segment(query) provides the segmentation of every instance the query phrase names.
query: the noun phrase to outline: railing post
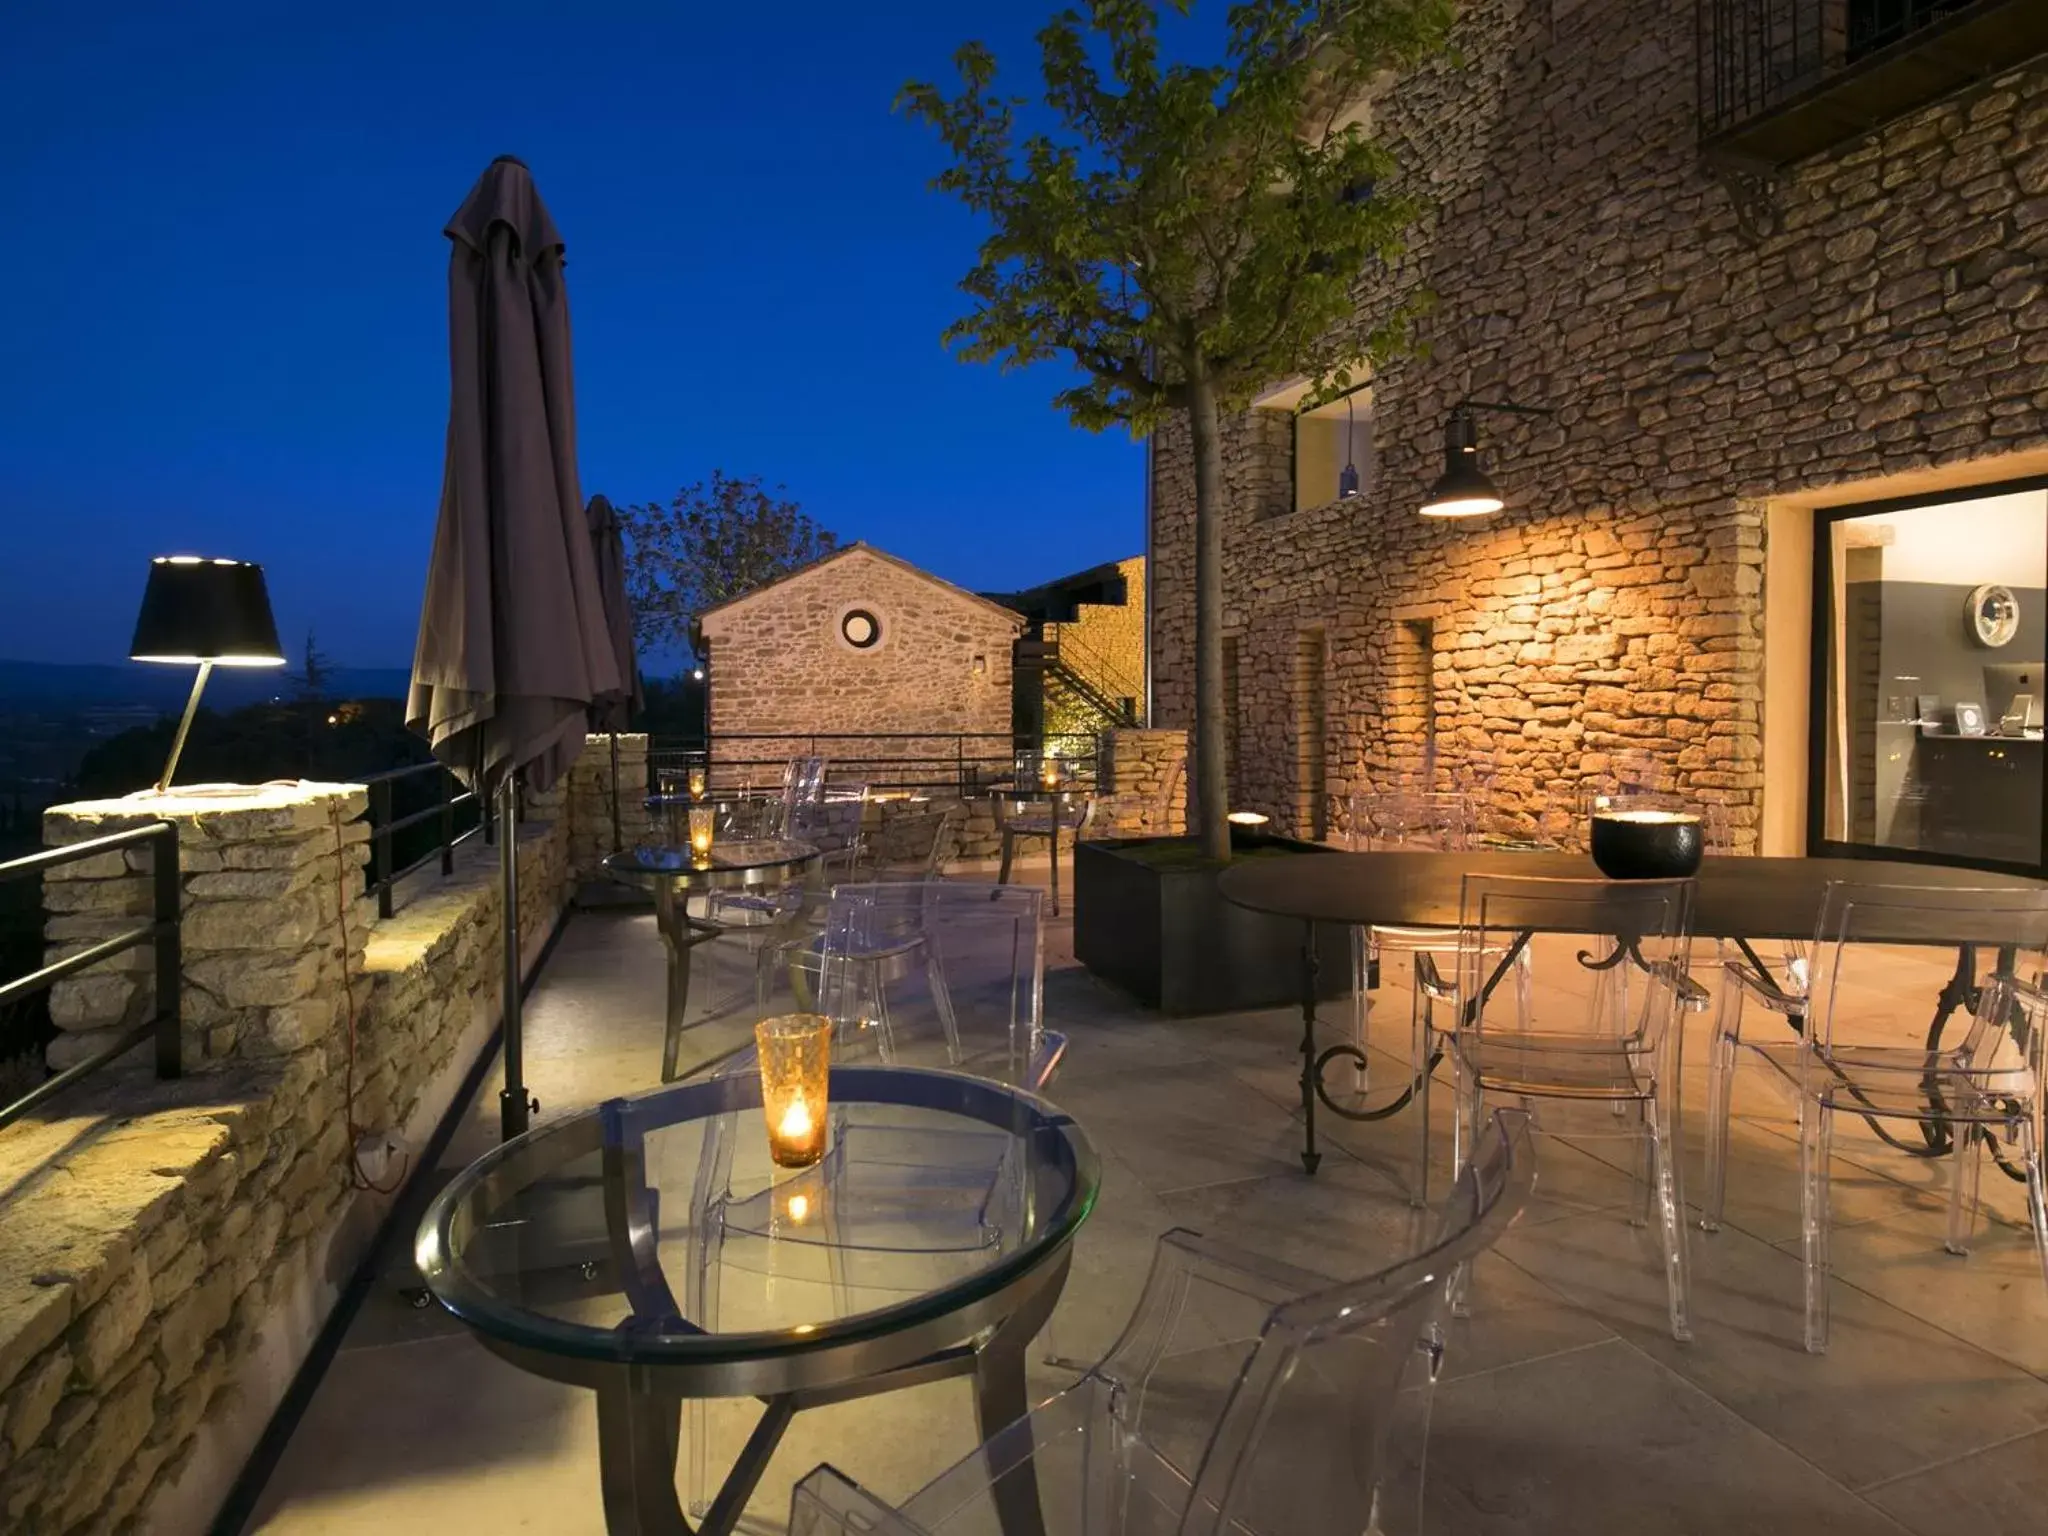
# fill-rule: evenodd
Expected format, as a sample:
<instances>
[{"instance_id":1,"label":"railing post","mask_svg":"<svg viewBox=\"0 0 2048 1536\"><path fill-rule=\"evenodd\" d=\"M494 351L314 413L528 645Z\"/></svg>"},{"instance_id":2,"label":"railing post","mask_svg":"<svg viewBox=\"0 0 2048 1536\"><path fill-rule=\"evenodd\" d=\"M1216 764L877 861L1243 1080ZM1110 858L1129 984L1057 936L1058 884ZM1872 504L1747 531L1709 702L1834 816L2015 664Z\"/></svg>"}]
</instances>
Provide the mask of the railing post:
<instances>
[{"instance_id":1,"label":"railing post","mask_svg":"<svg viewBox=\"0 0 2048 1536\"><path fill-rule=\"evenodd\" d=\"M155 1071L159 1079L175 1079L182 1075L182 948L179 837L175 823L165 822L152 850L155 976Z\"/></svg>"},{"instance_id":2,"label":"railing post","mask_svg":"<svg viewBox=\"0 0 2048 1536\"><path fill-rule=\"evenodd\" d=\"M437 778L440 792L441 866L444 877L451 876L454 871L454 842L455 838L453 797L451 792L452 776L444 767Z\"/></svg>"}]
</instances>

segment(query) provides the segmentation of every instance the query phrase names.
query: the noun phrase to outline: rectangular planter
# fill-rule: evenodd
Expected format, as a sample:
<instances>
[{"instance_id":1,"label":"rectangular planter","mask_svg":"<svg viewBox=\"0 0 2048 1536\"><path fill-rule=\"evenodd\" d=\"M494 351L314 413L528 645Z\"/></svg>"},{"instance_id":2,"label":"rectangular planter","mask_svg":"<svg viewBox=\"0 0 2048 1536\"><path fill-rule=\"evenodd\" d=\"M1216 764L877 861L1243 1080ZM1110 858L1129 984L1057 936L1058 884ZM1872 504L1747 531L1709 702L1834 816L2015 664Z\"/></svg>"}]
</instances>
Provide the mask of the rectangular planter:
<instances>
[{"instance_id":1,"label":"rectangular planter","mask_svg":"<svg viewBox=\"0 0 2048 1536\"><path fill-rule=\"evenodd\" d=\"M1220 868L1198 862L1163 867L1142 857L1142 851L1170 844L1192 847L1192 838L1129 838L1080 843L1073 858L1075 957L1092 972L1171 1017L1221 1013L1299 1004L1303 923L1243 909L1225 900L1216 889ZM1350 954L1348 928L1339 924L1317 924L1318 998L1327 1001L1349 992ZM1258 849L1287 849L1311 856L1329 851L1319 845L1271 835L1233 832L1233 847L1240 855Z\"/></svg>"}]
</instances>

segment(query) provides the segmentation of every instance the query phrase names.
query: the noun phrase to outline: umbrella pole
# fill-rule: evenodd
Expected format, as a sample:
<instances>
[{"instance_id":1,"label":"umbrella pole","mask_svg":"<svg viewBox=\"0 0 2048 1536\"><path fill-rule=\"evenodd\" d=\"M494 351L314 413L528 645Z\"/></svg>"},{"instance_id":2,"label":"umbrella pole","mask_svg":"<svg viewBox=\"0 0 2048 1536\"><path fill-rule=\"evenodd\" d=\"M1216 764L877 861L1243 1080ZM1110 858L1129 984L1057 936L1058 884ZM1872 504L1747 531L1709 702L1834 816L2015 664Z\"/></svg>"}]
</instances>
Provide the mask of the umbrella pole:
<instances>
[{"instance_id":1,"label":"umbrella pole","mask_svg":"<svg viewBox=\"0 0 2048 1536\"><path fill-rule=\"evenodd\" d=\"M522 978L519 933L519 905L517 855L517 773L507 771L499 787L499 837L501 892L504 918L503 1023L504 1086L501 1092L501 1138L507 1141L527 1131L530 1112L534 1107L523 1080Z\"/></svg>"}]
</instances>

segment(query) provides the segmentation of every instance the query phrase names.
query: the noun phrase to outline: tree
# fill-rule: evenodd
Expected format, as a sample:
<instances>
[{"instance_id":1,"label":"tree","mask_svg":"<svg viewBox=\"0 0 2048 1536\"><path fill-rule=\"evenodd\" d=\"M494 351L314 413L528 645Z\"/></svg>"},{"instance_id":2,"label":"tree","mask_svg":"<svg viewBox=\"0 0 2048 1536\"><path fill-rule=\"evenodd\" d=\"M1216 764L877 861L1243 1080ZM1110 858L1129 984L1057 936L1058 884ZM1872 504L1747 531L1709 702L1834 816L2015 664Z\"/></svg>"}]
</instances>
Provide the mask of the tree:
<instances>
[{"instance_id":1,"label":"tree","mask_svg":"<svg viewBox=\"0 0 2048 1536\"><path fill-rule=\"evenodd\" d=\"M302 668L295 678L299 697L304 700L319 701L326 697L332 681L332 666L325 654L317 650L314 632L309 628L305 639Z\"/></svg>"},{"instance_id":2,"label":"tree","mask_svg":"<svg viewBox=\"0 0 2048 1536\"><path fill-rule=\"evenodd\" d=\"M757 588L834 550L838 540L803 513L797 503L765 490L757 477L731 477L716 469L708 480L683 487L666 507L654 503L623 508L621 515L630 543L628 585L635 616L636 638L645 649L689 646L693 621L705 610Z\"/></svg>"},{"instance_id":3,"label":"tree","mask_svg":"<svg viewBox=\"0 0 2048 1536\"><path fill-rule=\"evenodd\" d=\"M1118 423L1142 435L1176 412L1185 417L1194 449L1196 576L1196 775L1200 832L1209 857L1229 858L1222 665L1220 418L1275 382L1307 374L1319 399L1350 388L1353 368L1405 346L1419 297L1398 305L1364 336L1356 335L1354 286L1369 267L1393 261L1423 208L1416 198L1385 189L1394 158L1354 116L1374 76L1418 62L1444 46L1455 0L1243 0L1229 9L1224 63L1162 63L1157 35L1161 10L1187 15L1194 0L1084 0L1083 11L1063 10L1038 35L1049 129L1020 136L1015 99L997 93L995 58L978 42L957 51L958 93L913 81L898 106L935 128L954 161L933 182L994 225L961 285L974 307L944 334L964 360L1014 367L1064 357L1083 375L1055 398L1076 425L1096 431Z\"/></svg>"}]
</instances>

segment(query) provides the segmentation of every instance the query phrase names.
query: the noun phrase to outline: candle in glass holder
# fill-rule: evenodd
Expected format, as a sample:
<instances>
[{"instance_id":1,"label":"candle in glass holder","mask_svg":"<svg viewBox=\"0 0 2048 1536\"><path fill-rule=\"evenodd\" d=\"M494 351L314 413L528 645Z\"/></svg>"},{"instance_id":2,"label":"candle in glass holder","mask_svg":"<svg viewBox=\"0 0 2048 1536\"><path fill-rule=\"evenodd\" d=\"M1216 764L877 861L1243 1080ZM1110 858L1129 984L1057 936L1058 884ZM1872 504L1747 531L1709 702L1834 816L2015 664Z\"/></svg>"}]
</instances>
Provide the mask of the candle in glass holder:
<instances>
[{"instance_id":1,"label":"candle in glass holder","mask_svg":"<svg viewBox=\"0 0 2048 1536\"><path fill-rule=\"evenodd\" d=\"M762 1020L755 1027L764 1112L771 1158L781 1168L805 1168L817 1163L824 1155L831 1021L822 1015L790 1015Z\"/></svg>"},{"instance_id":2,"label":"candle in glass holder","mask_svg":"<svg viewBox=\"0 0 2048 1536\"><path fill-rule=\"evenodd\" d=\"M707 791L707 772L701 768L692 768L688 775L688 794L693 801L702 801Z\"/></svg>"},{"instance_id":3,"label":"candle in glass holder","mask_svg":"<svg viewBox=\"0 0 2048 1536\"><path fill-rule=\"evenodd\" d=\"M708 863L714 839L714 808L707 805L694 805L689 808L688 823L688 837L693 860L699 864Z\"/></svg>"},{"instance_id":4,"label":"candle in glass holder","mask_svg":"<svg viewBox=\"0 0 2048 1536\"><path fill-rule=\"evenodd\" d=\"M1059 786L1061 775L1059 759L1050 756L1043 760L1041 771L1041 784L1046 790L1055 789Z\"/></svg>"}]
</instances>

